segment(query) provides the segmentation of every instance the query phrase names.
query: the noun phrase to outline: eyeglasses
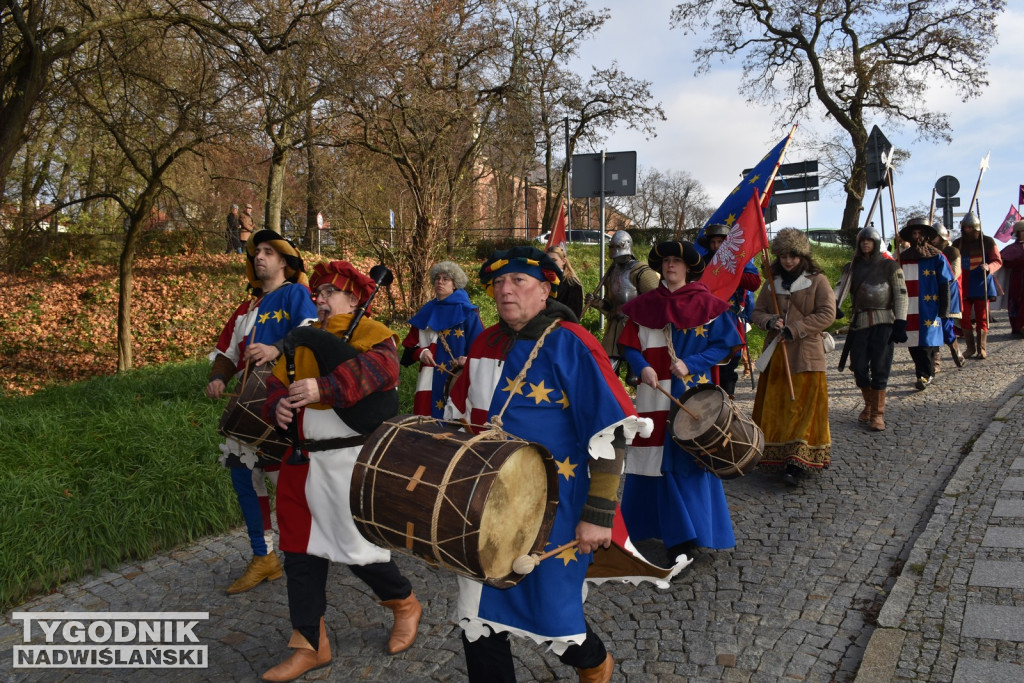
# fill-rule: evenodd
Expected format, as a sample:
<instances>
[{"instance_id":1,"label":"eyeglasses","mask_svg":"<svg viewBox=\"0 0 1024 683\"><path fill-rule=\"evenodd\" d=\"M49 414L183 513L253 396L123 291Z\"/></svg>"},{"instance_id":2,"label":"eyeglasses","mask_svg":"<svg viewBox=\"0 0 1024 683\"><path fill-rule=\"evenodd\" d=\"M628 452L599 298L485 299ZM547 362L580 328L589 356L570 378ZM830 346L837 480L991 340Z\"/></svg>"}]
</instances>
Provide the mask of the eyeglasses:
<instances>
[{"instance_id":1,"label":"eyeglasses","mask_svg":"<svg viewBox=\"0 0 1024 683\"><path fill-rule=\"evenodd\" d=\"M334 293L342 291L338 289L333 287L326 287L312 294L312 299L315 301L320 298L327 299L331 297Z\"/></svg>"}]
</instances>

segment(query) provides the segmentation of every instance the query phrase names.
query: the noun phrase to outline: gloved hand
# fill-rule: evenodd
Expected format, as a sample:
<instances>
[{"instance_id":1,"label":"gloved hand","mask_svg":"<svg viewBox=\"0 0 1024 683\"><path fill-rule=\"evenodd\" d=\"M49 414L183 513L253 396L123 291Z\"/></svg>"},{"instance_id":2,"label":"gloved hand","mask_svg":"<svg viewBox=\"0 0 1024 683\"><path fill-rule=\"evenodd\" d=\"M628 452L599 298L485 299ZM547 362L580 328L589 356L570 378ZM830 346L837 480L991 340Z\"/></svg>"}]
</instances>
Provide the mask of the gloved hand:
<instances>
[{"instance_id":1,"label":"gloved hand","mask_svg":"<svg viewBox=\"0 0 1024 683\"><path fill-rule=\"evenodd\" d=\"M889 339L890 343L903 343L908 340L907 331L907 320L894 320L892 331Z\"/></svg>"}]
</instances>

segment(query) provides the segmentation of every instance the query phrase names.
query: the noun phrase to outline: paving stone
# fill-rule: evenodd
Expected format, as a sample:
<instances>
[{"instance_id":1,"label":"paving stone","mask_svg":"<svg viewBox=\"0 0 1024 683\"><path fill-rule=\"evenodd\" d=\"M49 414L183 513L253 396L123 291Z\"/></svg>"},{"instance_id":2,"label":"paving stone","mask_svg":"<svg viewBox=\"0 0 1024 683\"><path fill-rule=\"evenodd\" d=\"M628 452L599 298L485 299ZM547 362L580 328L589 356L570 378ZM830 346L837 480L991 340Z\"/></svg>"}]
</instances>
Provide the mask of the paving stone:
<instances>
[{"instance_id":1,"label":"paving stone","mask_svg":"<svg viewBox=\"0 0 1024 683\"><path fill-rule=\"evenodd\" d=\"M1024 607L973 604L968 606L964 617L961 635L966 638L985 638L1018 642L1024 642Z\"/></svg>"},{"instance_id":2,"label":"paving stone","mask_svg":"<svg viewBox=\"0 0 1024 683\"><path fill-rule=\"evenodd\" d=\"M991 526L986 529L984 538L981 545L987 547L1009 548L1018 549L1024 549L1024 528L1018 527L999 527Z\"/></svg>"},{"instance_id":3,"label":"paving stone","mask_svg":"<svg viewBox=\"0 0 1024 683\"><path fill-rule=\"evenodd\" d=\"M970 578L970 586L984 586L1002 588L1024 588L1024 564L1018 561L994 561L980 560L975 562Z\"/></svg>"},{"instance_id":4,"label":"paving stone","mask_svg":"<svg viewBox=\"0 0 1024 683\"><path fill-rule=\"evenodd\" d=\"M958 661L952 683L986 683L1018 681L1024 680L1024 666L1014 664L965 658Z\"/></svg>"}]
</instances>

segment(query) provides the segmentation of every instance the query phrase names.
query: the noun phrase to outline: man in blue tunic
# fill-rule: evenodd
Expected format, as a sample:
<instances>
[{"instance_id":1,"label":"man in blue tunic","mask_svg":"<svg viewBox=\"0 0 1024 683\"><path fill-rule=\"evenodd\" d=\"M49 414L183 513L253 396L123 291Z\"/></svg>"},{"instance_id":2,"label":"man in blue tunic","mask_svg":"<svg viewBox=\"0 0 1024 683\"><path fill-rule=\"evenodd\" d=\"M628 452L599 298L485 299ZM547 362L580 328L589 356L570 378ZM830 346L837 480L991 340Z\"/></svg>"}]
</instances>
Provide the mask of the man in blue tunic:
<instances>
[{"instance_id":1,"label":"man in blue tunic","mask_svg":"<svg viewBox=\"0 0 1024 683\"><path fill-rule=\"evenodd\" d=\"M901 253L899 258L906 282L908 301L907 324L907 345L915 366L916 381L915 386L918 390L924 390L932 382L935 372L935 358L944 341L942 319L948 317L950 308L950 284L953 278L951 269L943 253L929 242L937 236L937 232L924 216L911 217L899 235L912 246Z\"/></svg>"},{"instance_id":2,"label":"man in blue tunic","mask_svg":"<svg viewBox=\"0 0 1024 683\"><path fill-rule=\"evenodd\" d=\"M484 331L471 346L464 371L453 387L445 415L450 419L466 419L478 430L489 421L510 434L542 444L550 451L558 467L559 498L548 546L555 549L575 539L580 543L543 562L513 588L497 589L460 576L458 612L470 681L515 681L515 672L508 635L513 634L549 645L563 663L576 668L582 681L609 681L614 665L600 638L589 627L583 615L583 583L595 548L609 547L621 466L614 446L630 441L639 430L649 434L651 423L639 418L600 345L585 329L572 321L574 314L548 296L558 287L562 274L549 256L530 246L495 252L481 267L480 278L494 298L500 322Z\"/></svg>"}]
</instances>

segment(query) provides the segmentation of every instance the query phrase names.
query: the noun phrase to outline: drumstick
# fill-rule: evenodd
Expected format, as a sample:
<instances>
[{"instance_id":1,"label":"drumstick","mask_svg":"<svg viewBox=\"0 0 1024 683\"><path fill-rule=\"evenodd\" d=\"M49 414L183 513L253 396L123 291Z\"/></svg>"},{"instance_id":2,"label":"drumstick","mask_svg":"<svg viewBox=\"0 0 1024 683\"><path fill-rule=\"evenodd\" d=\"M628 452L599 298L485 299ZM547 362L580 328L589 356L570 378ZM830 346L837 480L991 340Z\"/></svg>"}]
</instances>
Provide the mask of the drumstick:
<instances>
[{"instance_id":1,"label":"drumstick","mask_svg":"<svg viewBox=\"0 0 1024 683\"><path fill-rule=\"evenodd\" d=\"M655 384L655 388L666 396L671 400L683 411L690 417L695 420L699 419L696 415L685 407L681 401L674 397L667 391L660 386L660 384Z\"/></svg>"},{"instance_id":2,"label":"drumstick","mask_svg":"<svg viewBox=\"0 0 1024 683\"><path fill-rule=\"evenodd\" d=\"M542 561L556 555L565 550L578 546L579 540L574 538L574 540L555 548L540 555L523 555L515 559L512 564L512 568L513 572L523 575L531 573L536 566Z\"/></svg>"}]
</instances>

